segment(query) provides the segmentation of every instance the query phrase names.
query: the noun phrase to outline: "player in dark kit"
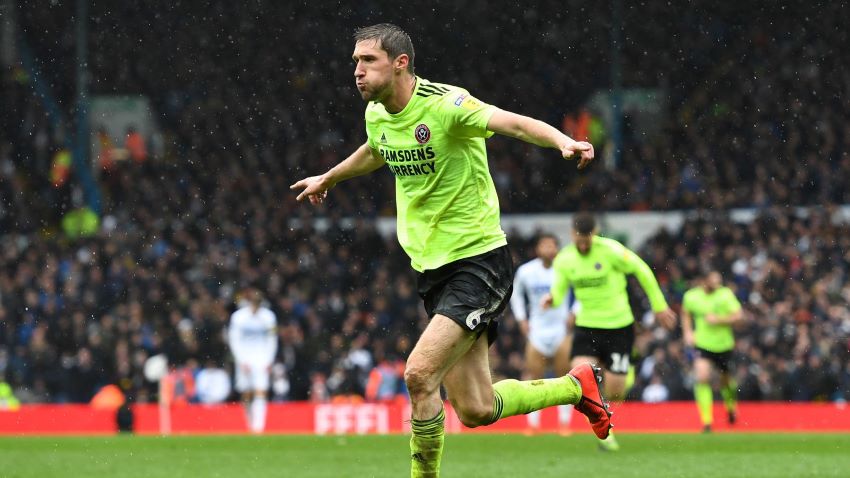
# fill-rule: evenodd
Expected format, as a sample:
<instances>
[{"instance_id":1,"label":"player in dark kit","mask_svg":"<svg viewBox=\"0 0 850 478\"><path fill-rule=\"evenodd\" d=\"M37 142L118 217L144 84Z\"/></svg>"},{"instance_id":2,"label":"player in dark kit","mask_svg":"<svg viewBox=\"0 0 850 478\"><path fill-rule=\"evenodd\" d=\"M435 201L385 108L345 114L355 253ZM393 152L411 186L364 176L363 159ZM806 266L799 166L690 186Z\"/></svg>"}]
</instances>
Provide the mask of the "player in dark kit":
<instances>
[{"instance_id":1,"label":"player in dark kit","mask_svg":"<svg viewBox=\"0 0 850 478\"><path fill-rule=\"evenodd\" d=\"M411 477L438 477L444 439L444 411L439 389L442 383L461 422L470 427L487 425L505 417L532 412L550 406L573 404L586 415L599 438L608 436L611 416L599 390L600 372L588 364L574 368L567 376L535 381L503 380L493 385L488 362L488 346L496 336L496 321L510 299L514 269L501 226L497 193L488 169L485 139L496 132L544 147L558 149L565 160L578 156L580 169L594 158L592 145L573 140L547 124L485 104L460 87L427 81L414 74L414 50L409 36L395 25L381 24L358 30L355 35L354 80L363 99L369 102L365 113L367 140L354 153L324 174L299 180L291 188L302 189L297 200L309 199L313 205L324 201L330 188L341 181L369 173L385 165L396 178L397 222L398 239L418 274L418 290L431 320L408 358L404 375L412 403Z\"/></svg>"}]
</instances>

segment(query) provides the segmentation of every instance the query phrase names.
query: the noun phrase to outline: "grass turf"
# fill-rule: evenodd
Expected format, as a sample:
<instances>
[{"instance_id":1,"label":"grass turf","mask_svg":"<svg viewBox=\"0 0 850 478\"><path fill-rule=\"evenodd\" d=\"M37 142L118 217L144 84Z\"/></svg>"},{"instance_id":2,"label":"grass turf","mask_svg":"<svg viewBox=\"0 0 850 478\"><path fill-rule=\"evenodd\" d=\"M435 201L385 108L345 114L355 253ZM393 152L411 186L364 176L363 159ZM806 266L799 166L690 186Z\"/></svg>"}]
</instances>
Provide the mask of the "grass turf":
<instances>
[{"instance_id":1,"label":"grass turf","mask_svg":"<svg viewBox=\"0 0 850 478\"><path fill-rule=\"evenodd\" d=\"M530 437L519 435L451 435L447 436L441 477L535 477L750 477L850 477L850 434L708 434L629 434L617 435L623 450L617 453L603 453L596 450L594 439L586 434L564 437L545 435ZM206 477L409 477L407 436L326 436L214 436L148 437L128 436L106 437L0 437L0 475L4 478L99 477L189 478Z\"/></svg>"}]
</instances>

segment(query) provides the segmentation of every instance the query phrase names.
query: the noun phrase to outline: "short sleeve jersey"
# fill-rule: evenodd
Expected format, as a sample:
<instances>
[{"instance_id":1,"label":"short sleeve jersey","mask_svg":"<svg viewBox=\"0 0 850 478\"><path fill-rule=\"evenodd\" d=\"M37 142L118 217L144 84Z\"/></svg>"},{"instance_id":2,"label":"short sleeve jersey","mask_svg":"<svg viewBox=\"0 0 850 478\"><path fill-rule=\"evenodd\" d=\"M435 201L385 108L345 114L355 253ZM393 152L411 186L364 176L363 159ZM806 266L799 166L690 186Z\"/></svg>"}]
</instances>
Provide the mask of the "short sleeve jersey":
<instances>
[{"instance_id":1,"label":"short sleeve jersey","mask_svg":"<svg viewBox=\"0 0 850 478\"><path fill-rule=\"evenodd\" d=\"M648 290L644 287L654 310L662 310L668 306L654 278L643 261L633 252L615 240L594 235L591 248L587 255L581 254L573 243L559 253L554 262L555 276L552 288L553 306L557 306L569 287L573 288L576 300L582 304L576 315L576 325L582 327L605 329L613 329L625 327L633 323L634 319L628 298L626 274L644 274L649 276L644 280L651 280L654 286Z\"/></svg>"},{"instance_id":2,"label":"short sleeve jersey","mask_svg":"<svg viewBox=\"0 0 850 478\"><path fill-rule=\"evenodd\" d=\"M731 351L734 347L734 334L731 326L727 324L708 324L704 318L709 314L724 317L736 312L741 309L740 303L729 287L722 287L708 294L703 287L696 287L685 293L682 306L691 316L694 323L694 340L696 346L707 351L719 353Z\"/></svg>"},{"instance_id":3,"label":"short sleeve jersey","mask_svg":"<svg viewBox=\"0 0 850 478\"><path fill-rule=\"evenodd\" d=\"M451 262L487 252L507 243L505 234L501 228L498 197L488 166L485 142L493 133L487 130L487 125L496 108L479 101L462 88L428 81L417 77L413 95L403 111L389 114L381 103L371 102L365 112L368 145L384 159L396 182L397 228L399 242L410 258L412 267L418 271L432 270Z\"/></svg>"}]
</instances>

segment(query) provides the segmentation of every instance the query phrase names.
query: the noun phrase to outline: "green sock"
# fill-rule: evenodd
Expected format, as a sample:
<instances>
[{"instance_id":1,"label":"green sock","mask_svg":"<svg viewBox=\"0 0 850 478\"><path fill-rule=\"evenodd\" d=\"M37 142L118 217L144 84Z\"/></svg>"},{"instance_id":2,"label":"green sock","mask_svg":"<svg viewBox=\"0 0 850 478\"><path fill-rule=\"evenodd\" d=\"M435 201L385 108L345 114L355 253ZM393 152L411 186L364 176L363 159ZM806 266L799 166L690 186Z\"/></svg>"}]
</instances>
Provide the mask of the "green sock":
<instances>
[{"instance_id":1,"label":"green sock","mask_svg":"<svg viewBox=\"0 0 850 478\"><path fill-rule=\"evenodd\" d=\"M494 384L494 409L492 422L507 417L521 414L525 414L551 406L573 404L577 404L581 396L581 387L573 377L568 375L563 377L526 381L520 381L513 379L503 380Z\"/></svg>"},{"instance_id":2,"label":"green sock","mask_svg":"<svg viewBox=\"0 0 850 478\"><path fill-rule=\"evenodd\" d=\"M694 393L701 420L703 425L711 425L713 422L713 413L712 409L713 403L713 393L710 385L698 383L694 385Z\"/></svg>"},{"instance_id":3,"label":"green sock","mask_svg":"<svg viewBox=\"0 0 850 478\"><path fill-rule=\"evenodd\" d=\"M410 442L411 456L411 478L438 478L444 441L444 430L445 414L443 408L434 418L427 420L421 420L411 419L412 434Z\"/></svg>"},{"instance_id":4,"label":"green sock","mask_svg":"<svg viewBox=\"0 0 850 478\"><path fill-rule=\"evenodd\" d=\"M737 384L734 379L730 378L726 386L721 389L721 395L724 400L725 406L727 410L731 412L735 412L737 407Z\"/></svg>"}]
</instances>

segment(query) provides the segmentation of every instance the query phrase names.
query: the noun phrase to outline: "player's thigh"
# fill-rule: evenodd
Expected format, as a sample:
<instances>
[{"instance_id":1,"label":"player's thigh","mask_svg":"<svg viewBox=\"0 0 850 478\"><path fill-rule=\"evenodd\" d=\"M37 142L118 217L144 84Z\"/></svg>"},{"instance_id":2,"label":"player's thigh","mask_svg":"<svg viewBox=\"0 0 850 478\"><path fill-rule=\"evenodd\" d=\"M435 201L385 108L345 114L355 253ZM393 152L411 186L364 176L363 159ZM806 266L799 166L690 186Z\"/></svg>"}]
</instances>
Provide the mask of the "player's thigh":
<instances>
[{"instance_id":1,"label":"player's thigh","mask_svg":"<svg viewBox=\"0 0 850 478\"><path fill-rule=\"evenodd\" d=\"M572 335L570 334L565 336L565 337L558 347L553 358L553 367L556 376L562 376L567 374L571 368L571 361Z\"/></svg>"},{"instance_id":2,"label":"player's thigh","mask_svg":"<svg viewBox=\"0 0 850 478\"><path fill-rule=\"evenodd\" d=\"M465 355L459 358L447 372L443 381L449 400L463 422L469 424L484 421L491 416L494 398L489 362L487 337L483 335L478 338Z\"/></svg>"},{"instance_id":3,"label":"player's thigh","mask_svg":"<svg viewBox=\"0 0 850 478\"><path fill-rule=\"evenodd\" d=\"M437 313L431 320L411 352L406 364L405 379L412 395L419 393L432 393L438 389L441 382L450 368L457 363L459 359L465 355L476 340L477 334L462 328L450 318Z\"/></svg>"},{"instance_id":4,"label":"player's thigh","mask_svg":"<svg viewBox=\"0 0 850 478\"><path fill-rule=\"evenodd\" d=\"M243 366L237 364L235 370L235 374L234 387L236 391L242 394L250 393L252 391L251 382L251 376L250 371L244 370Z\"/></svg>"},{"instance_id":5,"label":"player's thigh","mask_svg":"<svg viewBox=\"0 0 850 478\"><path fill-rule=\"evenodd\" d=\"M542 353L529 341L527 340L525 350L525 369L524 371L525 379L532 379L543 378L546 368L549 359Z\"/></svg>"},{"instance_id":6,"label":"player's thigh","mask_svg":"<svg viewBox=\"0 0 850 478\"><path fill-rule=\"evenodd\" d=\"M270 386L270 376L269 367L262 365L253 365L251 371L251 386L252 390L256 395L265 396Z\"/></svg>"},{"instance_id":7,"label":"player's thigh","mask_svg":"<svg viewBox=\"0 0 850 478\"><path fill-rule=\"evenodd\" d=\"M709 383L710 381L713 368L713 364L711 360L707 358L703 357L697 357L694 361L694 378L696 382L703 383Z\"/></svg>"}]
</instances>

